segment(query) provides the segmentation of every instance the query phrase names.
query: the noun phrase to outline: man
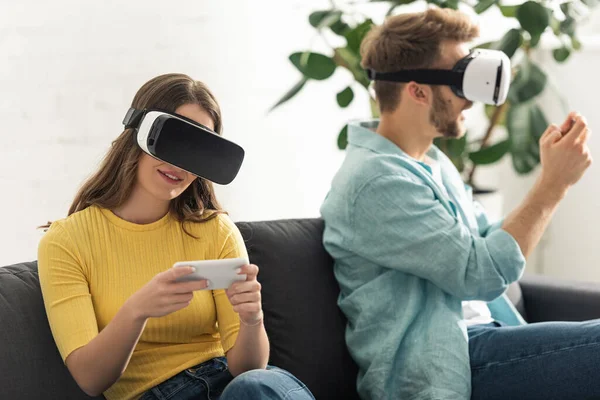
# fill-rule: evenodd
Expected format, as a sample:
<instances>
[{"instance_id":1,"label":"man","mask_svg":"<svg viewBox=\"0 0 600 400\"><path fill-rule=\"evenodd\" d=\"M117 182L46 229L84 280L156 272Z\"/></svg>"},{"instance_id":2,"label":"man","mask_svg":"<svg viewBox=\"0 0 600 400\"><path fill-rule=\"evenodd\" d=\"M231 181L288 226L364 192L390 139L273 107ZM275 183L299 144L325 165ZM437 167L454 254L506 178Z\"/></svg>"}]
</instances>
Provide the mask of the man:
<instances>
[{"instance_id":1,"label":"man","mask_svg":"<svg viewBox=\"0 0 600 400\"><path fill-rule=\"evenodd\" d=\"M359 366L358 391L363 399L555 399L582 399L600 395L600 380L594 375L600 362L600 324L596 322L525 324L503 295L509 284L521 278L527 256L533 251L561 200L592 163L586 142L589 132L585 118L573 112L562 126L550 125L540 140L541 175L521 205L502 221L492 224L473 200L452 163L433 144L434 137L460 137L464 132L462 112L473 104L453 92L448 86L423 84L413 81L402 83L375 80L374 88L381 113L380 121L350 124L348 152L321 210L325 222L324 245L335 260L335 274L340 286L339 305L348 319L346 338L349 350ZM383 73L412 69L450 69L470 52L466 44L478 36L478 30L463 13L433 8L425 12L391 17L368 34L361 47L363 68Z\"/></svg>"}]
</instances>

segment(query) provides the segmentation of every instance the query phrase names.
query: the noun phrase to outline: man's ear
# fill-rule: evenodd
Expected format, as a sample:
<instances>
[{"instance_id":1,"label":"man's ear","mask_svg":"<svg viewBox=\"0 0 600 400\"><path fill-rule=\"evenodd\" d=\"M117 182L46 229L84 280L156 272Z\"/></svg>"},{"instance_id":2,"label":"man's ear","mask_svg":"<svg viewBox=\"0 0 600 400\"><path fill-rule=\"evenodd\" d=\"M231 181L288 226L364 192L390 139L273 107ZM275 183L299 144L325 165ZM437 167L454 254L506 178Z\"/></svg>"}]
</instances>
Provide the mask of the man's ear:
<instances>
[{"instance_id":1,"label":"man's ear","mask_svg":"<svg viewBox=\"0 0 600 400\"><path fill-rule=\"evenodd\" d=\"M430 105L432 100L432 91L430 87L426 85L422 85L415 82L408 82L405 87L405 91L408 95L415 103L426 106Z\"/></svg>"}]
</instances>

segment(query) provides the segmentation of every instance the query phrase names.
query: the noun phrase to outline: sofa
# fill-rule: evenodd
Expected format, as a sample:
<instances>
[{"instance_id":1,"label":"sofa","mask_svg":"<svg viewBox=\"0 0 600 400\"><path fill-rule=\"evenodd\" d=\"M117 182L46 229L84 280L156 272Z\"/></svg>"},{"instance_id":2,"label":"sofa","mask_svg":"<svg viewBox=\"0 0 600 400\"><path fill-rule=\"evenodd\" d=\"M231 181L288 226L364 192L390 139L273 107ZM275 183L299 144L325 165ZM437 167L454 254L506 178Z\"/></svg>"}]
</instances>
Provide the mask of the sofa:
<instances>
[{"instance_id":1,"label":"sofa","mask_svg":"<svg viewBox=\"0 0 600 400\"><path fill-rule=\"evenodd\" d=\"M287 369L307 384L317 399L358 399L356 384L357 367L346 349L344 341L345 319L336 304L339 289L333 274L332 261L322 246L323 221L319 219L298 219L257 222L241 222L237 224L245 240L251 261L260 267L259 281L263 284L263 304L266 328L271 342L271 364ZM90 399L78 387L62 362L53 340L46 317L39 285L36 262L32 261L0 268L0 383L2 399ZM539 276L527 276L507 290L510 298L528 322L555 320L581 321L600 317L600 285L588 283L559 281Z\"/></svg>"}]
</instances>

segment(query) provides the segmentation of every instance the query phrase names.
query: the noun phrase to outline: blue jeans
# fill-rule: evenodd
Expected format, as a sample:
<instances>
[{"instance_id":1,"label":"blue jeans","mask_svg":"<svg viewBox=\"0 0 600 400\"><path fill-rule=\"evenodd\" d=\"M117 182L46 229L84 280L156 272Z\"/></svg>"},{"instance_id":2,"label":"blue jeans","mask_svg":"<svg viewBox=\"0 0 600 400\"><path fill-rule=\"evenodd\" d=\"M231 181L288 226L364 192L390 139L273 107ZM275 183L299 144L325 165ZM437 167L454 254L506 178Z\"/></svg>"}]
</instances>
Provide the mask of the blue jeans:
<instances>
[{"instance_id":1,"label":"blue jeans","mask_svg":"<svg viewBox=\"0 0 600 400\"><path fill-rule=\"evenodd\" d=\"M189 399L202 400L226 400L257 399L314 400L313 396L307 387L300 381L287 371L269 365L266 370L254 370L243 373L234 378L229 372L226 357L218 357L183 371L173 377L158 385L143 394L140 400L185 400Z\"/></svg>"},{"instance_id":2,"label":"blue jeans","mask_svg":"<svg viewBox=\"0 0 600 400\"><path fill-rule=\"evenodd\" d=\"M537 323L521 326L506 326L496 322L490 324L468 327L472 377L472 399L499 399L556 400L575 399L580 400L600 398L600 319L586 322L551 322Z\"/></svg>"}]
</instances>

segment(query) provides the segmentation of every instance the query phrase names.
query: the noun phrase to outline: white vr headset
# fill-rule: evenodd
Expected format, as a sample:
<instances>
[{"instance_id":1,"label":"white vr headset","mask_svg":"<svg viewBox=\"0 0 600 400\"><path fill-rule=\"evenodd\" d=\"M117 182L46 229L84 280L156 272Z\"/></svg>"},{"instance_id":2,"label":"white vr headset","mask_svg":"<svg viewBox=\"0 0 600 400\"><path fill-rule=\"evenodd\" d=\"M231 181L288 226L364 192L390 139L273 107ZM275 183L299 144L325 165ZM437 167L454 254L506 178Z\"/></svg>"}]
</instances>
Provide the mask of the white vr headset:
<instances>
[{"instance_id":1,"label":"white vr headset","mask_svg":"<svg viewBox=\"0 0 600 400\"><path fill-rule=\"evenodd\" d=\"M138 110L130 107L123 121L125 128L136 129L137 144L144 152L155 158L180 168L194 175L219 184L228 184L233 181L240 169L245 153L242 147L222 137L207 127L180 115L156 109Z\"/></svg>"},{"instance_id":2,"label":"white vr headset","mask_svg":"<svg viewBox=\"0 0 600 400\"><path fill-rule=\"evenodd\" d=\"M457 96L474 102L481 102L492 105L501 105L506 101L511 79L511 61L503 51L477 49L457 62L452 70L432 69L416 69L382 73L367 69L367 75L370 80L398 82L404 83L413 81L421 84L440 85L449 86Z\"/></svg>"}]
</instances>

